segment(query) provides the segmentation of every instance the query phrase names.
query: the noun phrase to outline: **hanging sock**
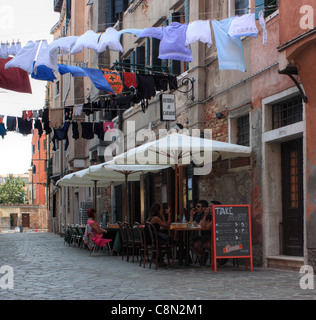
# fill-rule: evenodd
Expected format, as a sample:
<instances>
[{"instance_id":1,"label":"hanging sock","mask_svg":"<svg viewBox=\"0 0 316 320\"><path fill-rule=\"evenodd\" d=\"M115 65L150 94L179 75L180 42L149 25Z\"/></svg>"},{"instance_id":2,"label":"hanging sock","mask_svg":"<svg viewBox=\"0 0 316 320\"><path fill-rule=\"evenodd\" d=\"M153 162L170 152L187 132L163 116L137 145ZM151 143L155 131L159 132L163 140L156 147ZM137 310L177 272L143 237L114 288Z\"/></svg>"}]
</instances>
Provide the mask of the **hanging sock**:
<instances>
[{"instance_id":1,"label":"hanging sock","mask_svg":"<svg viewBox=\"0 0 316 320\"><path fill-rule=\"evenodd\" d=\"M263 11L260 11L259 14L259 23L263 29L263 45L265 46L267 45L268 33L267 35L266 25L263 13Z\"/></svg>"},{"instance_id":2,"label":"hanging sock","mask_svg":"<svg viewBox=\"0 0 316 320\"><path fill-rule=\"evenodd\" d=\"M215 38L218 57L219 67L220 70L237 70L245 72L246 70L244 63L243 49L242 44L240 39L232 39L228 34L229 29L234 18L233 17L219 21L212 20L212 24L214 32Z\"/></svg>"}]
</instances>

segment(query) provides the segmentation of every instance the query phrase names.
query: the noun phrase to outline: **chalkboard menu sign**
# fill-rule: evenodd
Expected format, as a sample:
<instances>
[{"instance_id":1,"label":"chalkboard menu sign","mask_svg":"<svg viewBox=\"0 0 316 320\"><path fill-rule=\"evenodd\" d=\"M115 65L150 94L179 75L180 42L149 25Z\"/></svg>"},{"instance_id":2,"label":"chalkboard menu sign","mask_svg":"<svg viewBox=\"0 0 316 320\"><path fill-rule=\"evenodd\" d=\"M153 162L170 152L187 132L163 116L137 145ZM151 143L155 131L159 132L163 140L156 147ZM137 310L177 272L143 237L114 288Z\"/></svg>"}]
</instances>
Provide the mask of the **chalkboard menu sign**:
<instances>
[{"instance_id":1,"label":"chalkboard menu sign","mask_svg":"<svg viewBox=\"0 0 316 320\"><path fill-rule=\"evenodd\" d=\"M231 258L250 258L251 266L251 272L252 270L252 247L250 209L250 205L215 205L213 208L213 221L212 225L214 264L214 271L216 271L216 259ZM247 260L246 267L248 263L248 260Z\"/></svg>"}]
</instances>

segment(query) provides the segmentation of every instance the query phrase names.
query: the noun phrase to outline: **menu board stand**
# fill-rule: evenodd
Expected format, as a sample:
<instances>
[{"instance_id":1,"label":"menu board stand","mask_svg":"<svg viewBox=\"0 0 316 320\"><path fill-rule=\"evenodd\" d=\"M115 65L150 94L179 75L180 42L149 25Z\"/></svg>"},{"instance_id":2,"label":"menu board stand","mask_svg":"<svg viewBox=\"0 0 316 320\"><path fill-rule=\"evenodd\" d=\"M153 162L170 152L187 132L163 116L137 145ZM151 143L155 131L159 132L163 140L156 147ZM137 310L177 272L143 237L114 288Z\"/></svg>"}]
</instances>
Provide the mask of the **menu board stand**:
<instances>
[{"instance_id":1,"label":"menu board stand","mask_svg":"<svg viewBox=\"0 0 316 320\"><path fill-rule=\"evenodd\" d=\"M213 205L212 230L212 269L217 273L217 259L233 259L246 258L246 270L248 267L248 259L250 259L250 270L253 271L252 241L251 232L251 222L250 205Z\"/></svg>"}]
</instances>

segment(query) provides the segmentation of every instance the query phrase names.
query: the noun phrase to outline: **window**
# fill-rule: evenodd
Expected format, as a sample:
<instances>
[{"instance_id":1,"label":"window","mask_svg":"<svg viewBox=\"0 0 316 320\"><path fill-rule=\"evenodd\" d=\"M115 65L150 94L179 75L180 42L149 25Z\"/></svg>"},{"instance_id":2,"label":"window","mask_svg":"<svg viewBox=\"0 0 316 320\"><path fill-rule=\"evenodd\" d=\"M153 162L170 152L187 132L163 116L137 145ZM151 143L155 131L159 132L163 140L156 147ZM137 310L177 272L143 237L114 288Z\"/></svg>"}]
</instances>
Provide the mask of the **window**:
<instances>
[{"instance_id":1,"label":"window","mask_svg":"<svg viewBox=\"0 0 316 320\"><path fill-rule=\"evenodd\" d=\"M272 105L272 129L275 129L289 125L303 120L303 106L301 97L295 97L279 103L277 103Z\"/></svg>"},{"instance_id":2,"label":"window","mask_svg":"<svg viewBox=\"0 0 316 320\"><path fill-rule=\"evenodd\" d=\"M246 115L238 118L237 119L237 144L239 145L248 146L250 145L250 141L249 118L249 114Z\"/></svg>"},{"instance_id":3,"label":"window","mask_svg":"<svg viewBox=\"0 0 316 320\"><path fill-rule=\"evenodd\" d=\"M58 96L60 92L60 82L61 81L57 80L55 82L55 96Z\"/></svg>"},{"instance_id":4,"label":"window","mask_svg":"<svg viewBox=\"0 0 316 320\"><path fill-rule=\"evenodd\" d=\"M255 8L256 15L256 19L258 19L259 12L262 10L264 10L264 17L268 17L270 15L278 9L279 0L255 0L255 4L256 10Z\"/></svg>"},{"instance_id":5,"label":"window","mask_svg":"<svg viewBox=\"0 0 316 320\"><path fill-rule=\"evenodd\" d=\"M235 15L239 15L240 16L248 13L250 11L248 10L249 4L249 0L235 0Z\"/></svg>"}]
</instances>

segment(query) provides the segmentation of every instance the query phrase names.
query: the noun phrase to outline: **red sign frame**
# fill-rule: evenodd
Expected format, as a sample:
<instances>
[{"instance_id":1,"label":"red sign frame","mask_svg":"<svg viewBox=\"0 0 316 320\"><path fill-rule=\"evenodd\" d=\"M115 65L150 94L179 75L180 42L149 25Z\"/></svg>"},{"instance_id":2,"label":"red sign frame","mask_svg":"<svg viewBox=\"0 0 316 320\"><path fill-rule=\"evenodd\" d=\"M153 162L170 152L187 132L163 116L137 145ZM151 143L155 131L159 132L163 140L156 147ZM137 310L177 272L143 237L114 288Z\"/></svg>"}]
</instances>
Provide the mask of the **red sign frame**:
<instances>
[{"instance_id":1,"label":"red sign frame","mask_svg":"<svg viewBox=\"0 0 316 320\"><path fill-rule=\"evenodd\" d=\"M217 259L234 259L245 258L246 260L246 270L248 267L248 259L250 259L250 267L251 273L253 270L253 264L252 243L252 239L251 218L251 212L250 205L213 205L212 220L212 254L211 267L214 272L217 272ZM216 247L216 229L215 224L216 226L215 209L217 207L247 207L248 209L248 214L249 236L249 249L250 253L249 255L241 256L217 256Z\"/></svg>"}]
</instances>

